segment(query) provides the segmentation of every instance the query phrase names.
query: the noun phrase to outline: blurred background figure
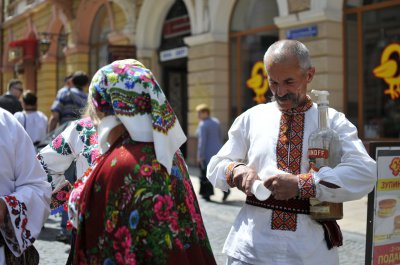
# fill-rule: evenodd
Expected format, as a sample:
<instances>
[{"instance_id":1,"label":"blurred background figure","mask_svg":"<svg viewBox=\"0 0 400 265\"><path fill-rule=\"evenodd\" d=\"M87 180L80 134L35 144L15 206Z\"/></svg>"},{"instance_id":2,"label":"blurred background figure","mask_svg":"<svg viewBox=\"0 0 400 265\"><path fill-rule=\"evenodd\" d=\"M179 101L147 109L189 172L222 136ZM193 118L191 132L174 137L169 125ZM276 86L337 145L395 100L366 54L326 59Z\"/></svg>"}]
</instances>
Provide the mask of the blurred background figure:
<instances>
[{"instance_id":1,"label":"blurred background figure","mask_svg":"<svg viewBox=\"0 0 400 265\"><path fill-rule=\"evenodd\" d=\"M52 113L50 117L49 122L48 130L49 132L53 131L56 127L70 121L78 119L81 117L81 113L86 104L87 98L87 94L83 90L85 86L89 83L89 77L84 71L78 71L69 76L64 79L65 83L64 87L59 90L57 94L56 98L52 105L51 110Z\"/></svg>"},{"instance_id":2,"label":"blurred background figure","mask_svg":"<svg viewBox=\"0 0 400 265\"><path fill-rule=\"evenodd\" d=\"M68 126L38 153L37 157L48 176L48 180L51 184L53 190L51 204L50 206L52 215L61 212L62 216L60 227L62 228L57 236L56 234L56 240L64 243L71 244L71 250L66 264L72 264L72 261L76 229L67 230L68 214L64 206L67 205L69 194L76 177L79 183L85 172L89 167L94 165L99 153L97 142L97 133L89 117L85 113L84 118L74 121Z\"/></svg>"},{"instance_id":3,"label":"blurred background figure","mask_svg":"<svg viewBox=\"0 0 400 265\"><path fill-rule=\"evenodd\" d=\"M86 182L72 191L69 201L69 208L78 210L75 220L78 230L75 247L74 264L157 264L216 265L215 261L203 222L200 210L189 176L187 166L179 149L186 139L178 120L164 94L152 73L136 60L129 59L114 62L101 68L94 76L89 89L88 108L98 133L98 142L101 154L95 167L84 174L89 175Z\"/></svg>"},{"instance_id":4,"label":"blurred background figure","mask_svg":"<svg viewBox=\"0 0 400 265\"><path fill-rule=\"evenodd\" d=\"M52 105L51 110L52 113L49 119L48 131L50 132L54 131L57 126L67 127L71 122L80 118L87 101L87 95L83 90L85 86L89 83L89 77L84 71L78 71L64 78L64 87L59 90L55 100ZM77 178L77 174L76 163L65 159L65 163L60 163L59 166L63 167L66 163L71 166L62 169L62 173L66 180L71 184L73 184ZM68 214L66 211L62 211L61 227L61 231L59 235L57 235L56 240L61 242L68 243L70 242L70 233L67 229ZM56 142L52 141L53 147L59 145L56 149L69 153L71 150L67 148L63 150L63 142ZM56 140L62 140L62 138L56 136ZM74 141L78 141L77 137ZM77 150L76 154L80 153Z\"/></svg>"},{"instance_id":5,"label":"blurred background figure","mask_svg":"<svg viewBox=\"0 0 400 265\"><path fill-rule=\"evenodd\" d=\"M197 159L200 169L200 189L199 193L206 201L210 201L210 196L214 194L213 187L206 176L207 166L212 156L218 152L222 146L222 137L221 132L220 123L218 119L210 116L210 108L205 104L201 104L196 107L197 114L200 121L197 130L198 144L197 155ZM226 193L224 190L224 194L222 200L225 201L230 193L229 189Z\"/></svg>"},{"instance_id":6,"label":"blurred background figure","mask_svg":"<svg viewBox=\"0 0 400 265\"><path fill-rule=\"evenodd\" d=\"M23 93L22 101L23 111L16 112L14 115L24 128L30 137L35 147L39 144L40 141L44 140L47 134L47 129L48 119L44 113L37 110L37 97L32 91L28 90Z\"/></svg>"},{"instance_id":7,"label":"blurred background figure","mask_svg":"<svg viewBox=\"0 0 400 265\"><path fill-rule=\"evenodd\" d=\"M0 107L3 108L13 114L19 111L23 111L22 106L19 100L22 94L23 90L23 86L21 81L16 79L11 79L8 84L8 90L5 95L0 96Z\"/></svg>"}]
</instances>

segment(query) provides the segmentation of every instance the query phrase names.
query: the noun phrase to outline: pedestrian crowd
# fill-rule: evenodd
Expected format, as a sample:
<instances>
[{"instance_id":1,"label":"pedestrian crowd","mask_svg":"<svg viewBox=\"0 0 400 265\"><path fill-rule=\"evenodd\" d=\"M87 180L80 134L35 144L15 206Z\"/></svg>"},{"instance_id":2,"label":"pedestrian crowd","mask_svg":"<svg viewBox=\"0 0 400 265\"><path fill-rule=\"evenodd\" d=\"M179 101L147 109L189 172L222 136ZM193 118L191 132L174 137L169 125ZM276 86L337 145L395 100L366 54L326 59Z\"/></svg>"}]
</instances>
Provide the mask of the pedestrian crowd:
<instances>
[{"instance_id":1,"label":"pedestrian crowd","mask_svg":"<svg viewBox=\"0 0 400 265\"><path fill-rule=\"evenodd\" d=\"M65 77L63 87L58 90L49 118L37 109L39 98L18 79L9 80L7 92L0 97L0 173L2 184L0 188L0 264L39 264L40 257L33 244L50 214L61 214L60 233L55 239L72 245L66 264L166 264L211 265L216 263L202 217L202 213L189 176L188 167L180 149L187 139L176 115L151 69L134 59L117 60L102 67L91 78L81 70ZM317 71L311 62L307 46L295 40L279 40L267 48L263 60L273 98L271 102L254 106L238 116L224 137L219 120L211 114L211 108L205 102L196 107L199 123L197 129L197 163L200 169L200 196L207 201L212 201L215 187L224 191L222 201L227 199L231 189L237 188L246 195L246 200L231 227L223 248L227 265L286 264L339 264L338 250L343 241L340 227L335 220L321 220L310 215L310 201L340 203L361 198L373 189L376 177L376 163L368 154L358 136L356 127L341 113L332 108L328 109L327 124L339 134L341 158L339 164L333 167L310 168L308 152L310 134L318 128L318 108L306 91ZM259 181L271 194L266 200L260 200L253 195L252 186Z\"/></svg>"}]
</instances>

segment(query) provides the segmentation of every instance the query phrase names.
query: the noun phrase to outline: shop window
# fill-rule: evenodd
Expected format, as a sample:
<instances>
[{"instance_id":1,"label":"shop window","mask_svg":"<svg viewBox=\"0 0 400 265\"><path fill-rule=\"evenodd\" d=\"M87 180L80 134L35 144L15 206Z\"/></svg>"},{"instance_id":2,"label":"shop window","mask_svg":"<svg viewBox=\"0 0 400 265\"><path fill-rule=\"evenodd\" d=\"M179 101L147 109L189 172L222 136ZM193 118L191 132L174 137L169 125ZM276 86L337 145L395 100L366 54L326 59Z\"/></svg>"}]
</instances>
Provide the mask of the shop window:
<instances>
[{"instance_id":1,"label":"shop window","mask_svg":"<svg viewBox=\"0 0 400 265\"><path fill-rule=\"evenodd\" d=\"M369 3L375 1L367 1L368 7L362 6L345 11L345 40L346 100L346 113L348 117L358 128L360 136L365 139L394 138L400 138L400 16L400 1L387 1L383 3Z\"/></svg>"},{"instance_id":2,"label":"shop window","mask_svg":"<svg viewBox=\"0 0 400 265\"><path fill-rule=\"evenodd\" d=\"M267 80L267 76L263 64L263 57L265 52L271 44L279 39L277 27L273 23L274 17L278 16L278 9L275 0L239 0L236 4L235 9L231 17L230 32L230 103L231 121L241 113L257 104L269 102L271 97Z\"/></svg>"},{"instance_id":3,"label":"shop window","mask_svg":"<svg viewBox=\"0 0 400 265\"><path fill-rule=\"evenodd\" d=\"M92 24L92 28L90 42L90 75L93 76L98 69L103 66L108 64L108 35L111 31L109 19L108 13L107 15L105 4L98 11L94 20Z\"/></svg>"}]
</instances>

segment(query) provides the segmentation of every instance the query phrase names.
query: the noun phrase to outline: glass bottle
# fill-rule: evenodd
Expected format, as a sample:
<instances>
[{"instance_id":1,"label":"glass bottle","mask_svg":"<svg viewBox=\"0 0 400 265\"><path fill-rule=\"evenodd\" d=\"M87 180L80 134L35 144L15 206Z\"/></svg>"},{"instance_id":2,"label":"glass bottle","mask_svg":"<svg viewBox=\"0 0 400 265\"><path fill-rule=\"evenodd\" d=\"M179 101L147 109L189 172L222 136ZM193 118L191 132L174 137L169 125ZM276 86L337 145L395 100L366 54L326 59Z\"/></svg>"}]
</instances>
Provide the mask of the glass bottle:
<instances>
[{"instance_id":1,"label":"glass bottle","mask_svg":"<svg viewBox=\"0 0 400 265\"><path fill-rule=\"evenodd\" d=\"M318 129L312 133L309 138L308 153L310 172L318 172L321 167L327 166L333 169L341 160L341 147L338 133L329 127L328 118L328 111L329 103L328 99L329 91L322 91L312 90L311 92L317 96L318 112L319 123L318 124ZM321 202L314 198L310 198L310 213L312 218L316 220L337 220L343 218L343 204L341 203Z\"/></svg>"}]
</instances>

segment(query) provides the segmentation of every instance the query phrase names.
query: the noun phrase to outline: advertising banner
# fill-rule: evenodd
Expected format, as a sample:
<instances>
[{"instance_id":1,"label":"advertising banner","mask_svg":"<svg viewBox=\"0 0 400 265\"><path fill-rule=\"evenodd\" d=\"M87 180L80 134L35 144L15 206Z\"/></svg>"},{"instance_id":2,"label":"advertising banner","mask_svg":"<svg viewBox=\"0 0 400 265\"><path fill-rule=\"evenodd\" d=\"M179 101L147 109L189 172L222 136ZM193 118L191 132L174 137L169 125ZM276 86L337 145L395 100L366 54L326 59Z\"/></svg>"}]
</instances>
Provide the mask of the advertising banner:
<instances>
[{"instance_id":1,"label":"advertising banner","mask_svg":"<svg viewBox=\"0 0 400 265\"><path fill-rule=\"evenodd\" d=\"M384 265L400 264L400 146L376 146L375 151L375 157L377 164L377 180L372 200L369 200L369 204L373 204L373 207L369 207L369 216L372 217L372 227L370 226L372 234L368 237L370 246L365 249L371 251L370 255L367 254L366 257L370 256L371 261L365 264Z\"/></svg>"}]
</instances>

